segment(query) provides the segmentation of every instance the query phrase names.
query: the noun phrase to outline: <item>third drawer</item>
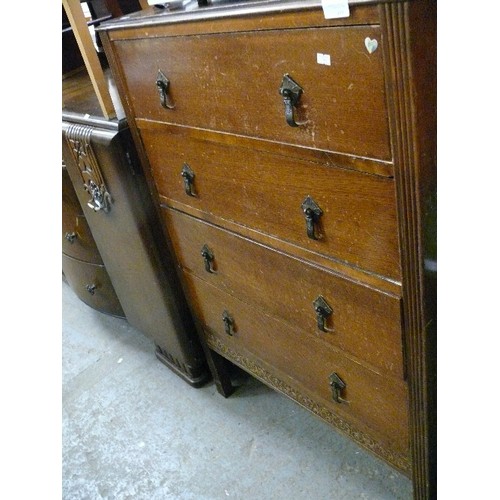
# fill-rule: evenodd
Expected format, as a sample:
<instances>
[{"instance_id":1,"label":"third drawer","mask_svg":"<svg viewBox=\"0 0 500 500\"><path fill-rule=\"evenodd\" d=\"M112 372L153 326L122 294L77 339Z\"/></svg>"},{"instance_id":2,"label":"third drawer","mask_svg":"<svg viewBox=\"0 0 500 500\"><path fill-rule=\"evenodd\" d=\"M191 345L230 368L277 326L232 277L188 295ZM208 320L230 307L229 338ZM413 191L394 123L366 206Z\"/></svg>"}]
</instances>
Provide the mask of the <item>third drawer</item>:
<instances>
[{"instance_id":1,"label":"third drawer","mask_svg":"<svg viewBox=\"0 0 500 500\"><path fill-rule=\"evenodd\" d=\"M323 342L331 345L366 364L374 371L401 378L404 374L400 301L400 297L376 290L262 245L218 227L172 209L164 208L163 213L178 260L184 269L224 291L251 303ZM316 309L321 297L332 310L329 315L322 315ZM324 331L319 328L323 318Z\"/></svg>"}]
</instances>

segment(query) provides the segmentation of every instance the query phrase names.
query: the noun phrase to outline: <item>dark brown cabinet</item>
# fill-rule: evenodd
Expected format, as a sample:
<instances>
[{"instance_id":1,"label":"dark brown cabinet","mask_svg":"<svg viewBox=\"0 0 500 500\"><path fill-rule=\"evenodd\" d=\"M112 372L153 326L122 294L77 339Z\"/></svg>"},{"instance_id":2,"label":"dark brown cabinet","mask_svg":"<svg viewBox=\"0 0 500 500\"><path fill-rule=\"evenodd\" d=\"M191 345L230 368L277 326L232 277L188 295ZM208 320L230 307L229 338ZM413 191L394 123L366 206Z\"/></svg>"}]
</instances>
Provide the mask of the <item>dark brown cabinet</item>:
<instances>
[{"instance_id":1,"label":"dark brown cabinet","mask_svg":"<svg viewBox=\"0 0 500 500\"><path fill-rule=\"evenodd\" d=\"M72 183L65 165L62 166L62 268L65 279L79 298L91 307L105 313L124 318L124 313L103 262Z\"/></svg>"},{"instance_id":2,"label":"dark brown cabinet","mask_svg":"<svg viewBox=\"0 0 500 500\"><path fill-rule=\"evenodd\" d=\"M75 189L87 222L126 318L129 323L154 341L158 358L193 386L199 386L207 381L207 373L204 355L196 336L194 324L179 285L170 256L163 242L163 236L155 222L156 218L125 119L108 120L97 117L68 112L64 112L62 124L63 155L71 181Z\"/></svg>"}]
</instances>

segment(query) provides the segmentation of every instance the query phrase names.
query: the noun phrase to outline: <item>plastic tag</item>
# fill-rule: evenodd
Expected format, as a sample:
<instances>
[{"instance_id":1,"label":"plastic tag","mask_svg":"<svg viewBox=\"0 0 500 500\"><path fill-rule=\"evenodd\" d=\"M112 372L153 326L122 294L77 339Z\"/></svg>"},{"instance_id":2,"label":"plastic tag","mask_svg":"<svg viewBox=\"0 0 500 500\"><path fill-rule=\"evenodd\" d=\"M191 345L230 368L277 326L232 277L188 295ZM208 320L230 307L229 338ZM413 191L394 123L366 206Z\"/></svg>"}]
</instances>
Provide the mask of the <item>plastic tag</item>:
<instances>
[{"instance_id":1,"label":"plastic tag","mask_svg":"<svg viewBox=\"0 0 500 500\"><path fill-rule=\"evenodd\" d=\"M322 0L322 6L325 18L326 19L344 18L350 16L350 12L348 2L348 0Z\"/></svg>"}]
</instances>

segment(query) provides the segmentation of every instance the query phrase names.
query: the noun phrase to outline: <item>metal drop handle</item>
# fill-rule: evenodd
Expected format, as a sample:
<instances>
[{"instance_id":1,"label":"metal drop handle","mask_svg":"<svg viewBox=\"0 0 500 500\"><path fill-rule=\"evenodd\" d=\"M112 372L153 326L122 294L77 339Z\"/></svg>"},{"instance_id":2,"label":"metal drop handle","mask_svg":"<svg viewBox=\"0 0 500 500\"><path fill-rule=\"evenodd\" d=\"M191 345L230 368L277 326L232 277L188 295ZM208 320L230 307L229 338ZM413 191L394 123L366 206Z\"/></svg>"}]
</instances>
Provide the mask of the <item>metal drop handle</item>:
<instances>
[{"instance_id":1,"label":"metal drop handle","mask_svg":"<svg viewBox=\"0 0 500 500\"><path fill-rule=\"evenodd\" d=\"M303 123L296 122L294 114L295 107L298 105L303 89L291 78L289 74L284 74L279 91L282 97L285 108L285 119L288 125L292 127L297 127Z\"/></svg>"},{"instance_id":2,"label":"metal drop handle","mask_svg":"<svg viewBox=\"0 0 500 500\"><path fill-rule=\"evenodd\" d=\"M159 94L161 106L167 109L173 109L176 105L173 103L169 94L170 84L169 80L161 70L159 70L157 75L156 84L157 89Z\"/></svg>"},{"instance_id":3,"label":"metal drop handle","mask_svg":"<svg viewBox=\"0 0 500 500\"><path fill-rule=\"evenodd\" d=\"M94 295L97 287L96 284L87 284L85 287L87 291L90 295Z\"/></svg>"},{"instance_id":4,"label":"metal drop handle","mask_svg":"<svg viewBox=\"0 0 500 500\"><path fill-rule=\"evenodd\" d=\"M342 392L344 391L347 386L346 384L335 371L329 377L329 382L332 392L332 399L337 403L341 404L342 403L347 404L350 402L345 399L341 397Z\"/></svg>"},{"instance_id":5,"label":"metal drop handle","mask_svg":"<svg viewBox=\"0 0 500 500\"><path fill-rule=\"evenodd\" d=\"M224 310L222 315L222 319L224 324L225 333L230 336L233 336L235 331L234 328L234 320L230 314L229 315L228 311Z\"/></svg>"},{"instance_id":6,"label":"metal drop handle","mask_svg":"<svg viewBox=\"0 0 500 500\"><path fill-rule=\"evenodd\" d=\"M321 237L316 232L315 226L319 223L319 220L323 212L317 203L308 195L301 205L301 207L305 217L306 225L306 231L307 235L310 239L317 240Z\"/></svg>"},{"instance_id":7,"label":"metal drop handle","mask_svg":"<svg viewBox=\"0 0 500 500\"><path fill-rule=\"evenodd\" d=\"M215 274L215 271L213 267L214 255L210 249L206 244L202 246L201 255L203 257L204 261L205 270L209 273Z\"/></svg>"},{"instance_id":8,"label":"metal drop handle","mask_svg":"<svg viewBox=\"0 0 500 500\"><path fill-rule=\"evenodd\" d=\"M333 331L326 328L326 319L333 314L333 310L331 307L326 301L323 296L319 295L313 303L314 309L316 313L316 317L317 325L318 329L324 332Z\"/></svg>"},{"instance_id":9,"label":"metal drop handle","mask_svg":"<svg viewBox=\"0 0 500 500\"><path fill-rule=\"evenodd\" d=\"M193 189L194 180L195 176L194 172L188 164L184 163L181 171L181 175L184 181L184 187L185 193L189 196L194 197L196 196Z\"/></svg>"}]
</instances>

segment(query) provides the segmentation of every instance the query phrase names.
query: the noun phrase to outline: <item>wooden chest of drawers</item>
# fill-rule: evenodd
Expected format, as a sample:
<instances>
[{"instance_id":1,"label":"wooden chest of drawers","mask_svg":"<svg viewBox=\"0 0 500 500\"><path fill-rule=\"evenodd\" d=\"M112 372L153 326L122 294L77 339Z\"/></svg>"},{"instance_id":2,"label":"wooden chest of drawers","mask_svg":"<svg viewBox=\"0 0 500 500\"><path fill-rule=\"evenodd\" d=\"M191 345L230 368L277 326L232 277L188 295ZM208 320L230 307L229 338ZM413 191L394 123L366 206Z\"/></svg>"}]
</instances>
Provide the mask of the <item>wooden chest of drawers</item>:
<instances>
[{"instance_id":1,"label":"wooden chest of drawers","mask_svg":"<svg viewBox=\"0 0 500 500\"><path fill-rule=\"evenodd\" d=\"M416 499L433 496L433 318L428 307L434 289L424 265L430 246L425 238L435 192L434 111L435 76L434 59L435 12L432 2L412 0L405 2L350 2L350 17L326 20L319 2L257 2L173 12L151 10L106 24L101 31L104 46L118 85L163 223L220 392L227 396L232 390L222 362L227 359L291 398L403 472L413 476Z\"/></svg>"},{"instance_id":2,"label":"wooden chest of drawers","mask_svg":"<svg viewBox=\"0 0 500 500\"><path fill-rule=\"evenodd\" d=\"M101 257L67 170L66 166L63 162L62 173L62 268L66 280L78 297L90 307L105 313L120 317L125 317L124 313Z\"/></svg>"}]
</instances>

